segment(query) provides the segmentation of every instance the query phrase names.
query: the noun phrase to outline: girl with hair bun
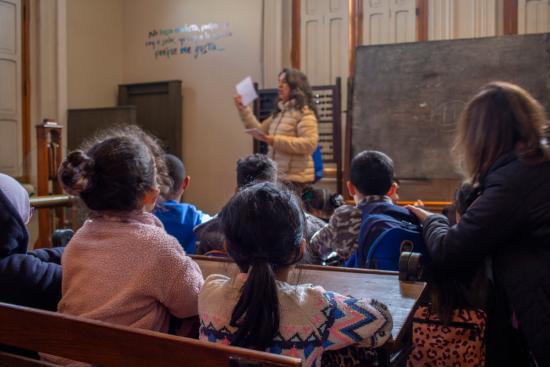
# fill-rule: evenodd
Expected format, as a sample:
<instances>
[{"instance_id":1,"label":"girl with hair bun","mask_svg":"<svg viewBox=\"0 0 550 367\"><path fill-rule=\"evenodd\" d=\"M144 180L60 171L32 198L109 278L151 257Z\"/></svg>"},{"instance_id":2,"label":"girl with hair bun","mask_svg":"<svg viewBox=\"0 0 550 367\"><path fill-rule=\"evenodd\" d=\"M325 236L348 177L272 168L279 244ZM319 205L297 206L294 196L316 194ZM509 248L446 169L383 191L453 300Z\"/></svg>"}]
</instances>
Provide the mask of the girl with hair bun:
<instances>
[{"instance_id":1,"label":"girl with hair bun","mask_svg":"<svg viewBox=\"0 0 550 367\"><path fill-rule=\"evenodd\" d=\"M220 214L226 240L227 251L237 264L241 272L233 279L215 274L208 277L199 296L200 339L302 358L305 366L320 365L323 352L355 345L374 348L383 344L390 336L392 325L392 318L386 306L374 300L353 298L327 291L321 287L303 284L291 285L288 281L289 271L302 257L305 243L304 236L304 216L298 200L293 194L280 190L274 183L260 183L240 190L223 209Z\"/></svg>"},{"instance_id":2,"label":"girl with hair bun","mask_svg":"<svg viewBox=\"0 0 550 367\"><path fill-rule=\"evenodd\" d=\"M101 140L85 151L79 150L71 152L62 164L58 176L66 191L81 198L92 213L68 244L62 259L63 274L62 297L57 309L63 313L129 326L164 332L168 332L170 315L181 318L197 315L197 297L204 280L198 265L186 255L175 238L167 234L159 220L144 209L148 206L153 206L159 193L155 158L151 149L138 134L121 134Z\"/></svg>"}]
</instances>

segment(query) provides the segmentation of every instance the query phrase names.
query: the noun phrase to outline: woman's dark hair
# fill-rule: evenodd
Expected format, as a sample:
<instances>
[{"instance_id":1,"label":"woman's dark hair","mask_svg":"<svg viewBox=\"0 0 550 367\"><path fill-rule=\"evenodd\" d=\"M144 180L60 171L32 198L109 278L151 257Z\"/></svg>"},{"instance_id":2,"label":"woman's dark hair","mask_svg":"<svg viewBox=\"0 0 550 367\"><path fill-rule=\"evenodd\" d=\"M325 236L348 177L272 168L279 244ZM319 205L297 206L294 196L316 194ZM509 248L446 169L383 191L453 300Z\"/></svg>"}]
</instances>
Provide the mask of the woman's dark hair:
<instances>
[{"instance_id":1,"label":"woman's dark hair","mask_svg":"<svg viewBox=\"0 0 550 367\"><path fill-rule=\"evenodd\" d=\"M156 186L156 171L154 158L146 145L140 140L134 137L126 137L120 136L105 140L91 147L88 151L78 150L71 152L63 162L58 173L59 180L68 193L79 196L89 209L96 211L130 211L138 209L144 195Z\"/></svg>"},{"instance_id":2,"label":"woman's dark hair","mask_svg":"<svg viewBox=\"0 0 550 367\"><path fill-rule=\"evenodd\" d=\"M549 159L550 155L544 131L548 127L543 107L527 91L516 85L504 82L492 82L483 87L479 93L470 100L463 111L458 124L458 130L453 151L457 161L471 183L476 184L483 180L490 168L499 157L506 153L513 151L526 163L537 163Z\"/></svg>"},{"instance_id":3,"label":"woman's dark hair","mask_svg":"<svg viewBox=\"0 0 550 367\"><path fill-rule=\"evenodd\" d=\"M433 311L438 314L439 318L445 323L451 322L453 311L458 308L476 308L483 307L487 296L487 285L486 278L484 273L485 267L469 267L460 273L449 276L447 272L435 268L428 271L430 277L431 289L431 299ZM480 188L466 182L460 185L455 192L452 210L453 208L461 217L466 211L480 195Z\"/></svg>"},{"instance_id":4,"label":"woman's dark hair","mask_svg":"<svg viewBox=\"0 0 550 367\"><path fill-rule=\"evenodd\" d=\"M344 204L344 200L342 196L336 193L331 193L327 190L322 188L317 188L313 186L309 185L303 189L301 197L305 210L309 212L313 210L322 211L328 218L333 214L335 209L343 205Z\"/></svg>"},{"instance_id":5,"label":"woman's dark hair","mask_svg":"<svg viewBox=\"0 0 550 367\"><path fill-rule=\"evenodd\" d=\"M317 117L318 113L317 108L314 102L312 90L305 74L296 69L286 68L281 71L278 77L284 76L284 81L289 85L290 91L289 101L293 101L295 107L298 111L302 111L307 106ZM277 103L272 114L275 115L281 111Z\"/></svg>"},{"instance_id":6,"label":"woman's dark hair","mask_svg":"<svg viewBox=\"0 0 550 367\"><path fill-rule=\"evenodd\" d=\"M475 201L480 194L479 187L475 187L475 186L468 182L463 182L460 186L455 192L453 205L458 214L462 216L465 213L467 208Z\"/></svg>"},{"instance_id":7,"label":"woman's dark hair","mask_svg":"<svg viewBox=\"0 0 550 367\"><path fill-rule=\"evenodd\" d=\"M239 328L230 344L260 350L266 349L279 329L280 317L275 272L296 263L301 260L304 228L304 216L297 198L290 192L280 189L276 184L265 182L242 188L228 203L222 210L220 214L228 251L243 273L248 273L247 279L242 288L240 297L232 313L230 325Z\"/></svg>"}]
</instances>

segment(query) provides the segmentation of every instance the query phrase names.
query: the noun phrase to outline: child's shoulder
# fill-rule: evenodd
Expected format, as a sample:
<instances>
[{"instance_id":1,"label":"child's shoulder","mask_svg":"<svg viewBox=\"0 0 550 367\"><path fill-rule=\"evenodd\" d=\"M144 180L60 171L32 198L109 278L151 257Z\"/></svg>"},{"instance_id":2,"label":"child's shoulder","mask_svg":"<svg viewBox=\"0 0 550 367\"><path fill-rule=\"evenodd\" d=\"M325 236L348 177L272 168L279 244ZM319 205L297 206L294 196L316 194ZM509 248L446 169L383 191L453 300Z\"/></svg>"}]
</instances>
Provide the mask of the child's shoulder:
<instances>
[{"instance_id":1,"label":"child's shoulder","mask_svg":"<svg viewBox=\"0 0 550 367\"><path fill-rule=\"evenodd\" d=\"M206 302L212 302L217 303L213 299L224 298L229 294L226 294L232 292L232 283L232 279L224 275L218 274L212 274L207 276L201 289L199 295L199 303L204 304L205 300L209 300ZM238 294L238 288L236 292Z\"/></svg>"},{"instance_id":2,"label":"child's shoulder","mask_svg":"<svg viewBox=\"0 0 550 367\"><path fill-rule=\"evenodd\" d=\"M340 216L346 216L355 215L359 214L360 216L361 210L356 206L350 205L344 204L346 205L342 205L335 209L333 215Z\"/></svg>"},{"instance_id":3,"label":"child's shoulder","mask_svg":"<svg viewBox=\"0 0 550 367\"><path fill-rule=\"evenodd\" d=\"M330 223L334 226L350 226L354 220L360 222L362 214L361 209L355 206L347 205L343 205L337 208L336 208L330 219Z\"/></svg>"},{"instance_id":4,"label":"child's shoulder","mask_svg":"<svg viewBox=\"0 0 550 367\"><path fill-rule=\"evenodd\" d=\"M220 274L211 274L205 278L205 285L213 285L211 286L223 285L230 281L231 280L228 276Z\"/></svg>"}]
</instances>

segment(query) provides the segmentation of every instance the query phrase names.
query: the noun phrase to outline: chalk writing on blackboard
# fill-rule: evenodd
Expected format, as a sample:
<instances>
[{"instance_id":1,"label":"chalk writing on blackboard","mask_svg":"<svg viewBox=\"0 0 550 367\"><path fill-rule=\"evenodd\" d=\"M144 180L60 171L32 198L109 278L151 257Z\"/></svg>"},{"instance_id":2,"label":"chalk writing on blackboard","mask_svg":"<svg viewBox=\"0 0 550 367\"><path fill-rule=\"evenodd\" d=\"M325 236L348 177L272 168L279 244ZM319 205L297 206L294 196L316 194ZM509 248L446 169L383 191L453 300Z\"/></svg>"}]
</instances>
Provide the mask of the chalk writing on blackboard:
<instances>
[{"instance_id":1,"label":"chalk writing on blackboard","mask_svg":"<svg viewBox=\"0 0 550 367\"><path fill-rule=\"evenodd\" d=\"M457 122L463 109L464 109L466 102L459 100L453 100L442 103L432 110L431 117L431 121L439 126L441 130L447 133L451 133L455 131Z\"/></svg>"},{"instance_id":2,"label":"chalk writing on blackboard","mask_svg":"<svg viewBox=\"0 0 550 367\"><path fill-rule=\"evenodd\" d=\"M193 55L194 59L204 55L215 52L223 51L224 49L218 42L223 39L232 36L229 22L223 23L209 23L200 25L194 24L186 24L180 27L155 29L148 32L145 46L152 50L156 59L161 58L169 58L181 55Z\"/></svg>"}]
</instances>

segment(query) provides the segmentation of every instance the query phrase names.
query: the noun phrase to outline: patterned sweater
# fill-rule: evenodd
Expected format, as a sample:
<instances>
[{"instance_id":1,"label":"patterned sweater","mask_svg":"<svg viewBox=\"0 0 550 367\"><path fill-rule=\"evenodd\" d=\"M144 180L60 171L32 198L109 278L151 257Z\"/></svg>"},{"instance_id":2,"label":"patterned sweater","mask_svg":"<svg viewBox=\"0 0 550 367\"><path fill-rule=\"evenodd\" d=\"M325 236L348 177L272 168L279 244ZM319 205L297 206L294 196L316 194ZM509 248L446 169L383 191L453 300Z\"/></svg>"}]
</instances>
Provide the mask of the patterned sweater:
<instances>
[{"instance_id":1,"label":"patterned sweater","mask_svg":"<svg viewBox=\"0 0 550 367\"><path fill-rule=\"evenodd\" d=\"M268 350L272 353L302 358L305 366L320 366L322 352L339 349L355 344L366 347L379 347L390 337L392 326L392 318L386 306L378 301L367 299L356 299L325 290L321 287L307 284L295 285L277 281L278 295L280 306L280 328ZM200 339L223 344L230 344L236 331L229 323L233 309L240 295L240 290L246 280L247 274L240 273L233 279L221 275L213 274L208 277L199 295Z\"/></svg>"}]
</instances>

